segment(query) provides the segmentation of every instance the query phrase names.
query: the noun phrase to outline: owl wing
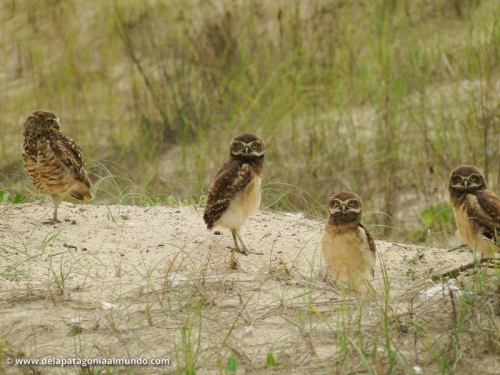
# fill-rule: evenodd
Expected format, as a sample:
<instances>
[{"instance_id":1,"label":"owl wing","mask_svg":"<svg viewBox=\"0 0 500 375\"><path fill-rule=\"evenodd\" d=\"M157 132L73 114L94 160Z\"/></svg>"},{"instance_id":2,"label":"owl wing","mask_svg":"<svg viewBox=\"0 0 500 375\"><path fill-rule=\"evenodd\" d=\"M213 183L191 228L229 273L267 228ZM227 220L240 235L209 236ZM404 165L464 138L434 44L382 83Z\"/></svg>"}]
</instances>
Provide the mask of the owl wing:
<instances>
[{"instance_id":1,"label":"owl wing","mask_svg":"<svg viewBox=\"0 0 500 375\"><path fill-rule=\"evenodd\" d=\"M74 177L85 185L90 188L91 184L88 174L85 168L86 166L82 151L75 141L65 136L52 138L50 141L50 146L54 153L59 159L72 173Z\"/></svg>"},{"instance_id":2,"label":"owl wing","mask_svg":"<svg viewBox=\"0 0 500 375\"><path fill-rule=\"evenodd\" d=\"M373 238L371 234L365 226L360 221L360 224L359 224L361 228L364 232L366 236L369 246L370 251L375 259L376 250L376 246ZM374 268L372 268L371 270L372 278L374 275Z\"/></svg>"},{"instance_id":3,"label":"owl wing","mask_svg":"<svg viewBox=\"0 0 500 375\"><path fill-rule=\"evenodd\" d=\"M252 173L250 168L243 167L236 161L229 160L222 165L215 177L210 188L208 199L203 218L209 230L211 229L216 221L222 216L229 206L231 202L238 193L244 190L247 185L252 181Z\"/></svg>"},{"instance_id":4,"label":"owl wing","mask_svg":"<svg viewBox=\"0 0 500 375\"><path fill-rule=\"evenodd\" d=\"M50 138L50 146L56 156L64 165L76 180L81 183L78 188L74 189L70 194L75 198L81 200L85 198L92 199L92 193L90 192L91 182L86 170L86 166L82 151L75 141L61 134L57 137Z\"/></svg>"},{"instance_id":5,"label":"owl wing","mask_svg":"<svg viewBox=\"0 0 500 375\"><path fill-rule=\"evenodd\" d=\"M486 190L477 195L477 201L482 211L478 212L470 207L468 214L474 221L476 226L480 229L485 237L496 242L500 242L500 200L492 190Z\"/></svg>"}]
</instances>

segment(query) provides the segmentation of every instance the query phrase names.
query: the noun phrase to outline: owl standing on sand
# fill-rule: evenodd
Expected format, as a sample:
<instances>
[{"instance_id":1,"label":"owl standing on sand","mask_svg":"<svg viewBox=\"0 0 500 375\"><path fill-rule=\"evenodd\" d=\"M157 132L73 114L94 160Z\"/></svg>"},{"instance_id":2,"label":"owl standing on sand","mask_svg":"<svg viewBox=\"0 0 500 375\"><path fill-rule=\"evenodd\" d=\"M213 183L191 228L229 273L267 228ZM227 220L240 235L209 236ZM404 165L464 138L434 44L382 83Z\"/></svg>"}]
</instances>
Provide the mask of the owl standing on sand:
<instances>
[{"instance_id":1,"label":"owl standing on sand","mask_svg":"<svg viewBox=\"0 0 500 375\"><path fill-rule=\"evenodd\" d=\"M250 251L240 230L250 215L257 211L261 201L260 186L266 148L263 140L252 134L246 133L234 137L230 145L230 158L221 167L215 177L209 190L208 200L203 217L208 229L220 226L231 230L237 251L247 255Z\"/></svg>"},{"instance_id":2,"label":"owl standing on sand","mask_svg":"<svg viewBox=\"0 0 500 375\"><path fill-rule=\"evenodd\" d=\"M474 252L483 257L491 257L499 250L500 238L500 201L493 191L487 189L487 185L483 176L479 169L471 165L462 165L451 172L449 183L450 200L452 205L456 223L460 236Z\"/></svg>"},{"instance_id":3,"label":"owl standing on sand","mask_svg":"<svg viewBox=\"0 0 500 375\"><path fill-rule=\"evenodd\" d=\"M362 202L359 196L351 192L340 192L331 197L328 203L329 215L321 241L323 259L327 267L327 275L335 281L348 281L356 289L363 289L362 286L365 281L374 276L374 268L376 249L375 243L370 233L361 222L362 214Z\"/></svg>"},{"instance_id":4,"label":"owl standing on sand","mask_svg":"<svg viewBox=\"0 0 500 375\"><path fill-rule=\"evenodd\" d=\"M52 196L54 203L54 211L53 220L46 223L59 223L57 213L60 197L68 194L79 200L92 199L91 182L87 173L82 152L78 145L71 139L60 132L60 121L54 112L46 110L38 110L31 113L24 122L23 162L27 173L33 184L40 193Z\"/></svg>"}]
</instances>

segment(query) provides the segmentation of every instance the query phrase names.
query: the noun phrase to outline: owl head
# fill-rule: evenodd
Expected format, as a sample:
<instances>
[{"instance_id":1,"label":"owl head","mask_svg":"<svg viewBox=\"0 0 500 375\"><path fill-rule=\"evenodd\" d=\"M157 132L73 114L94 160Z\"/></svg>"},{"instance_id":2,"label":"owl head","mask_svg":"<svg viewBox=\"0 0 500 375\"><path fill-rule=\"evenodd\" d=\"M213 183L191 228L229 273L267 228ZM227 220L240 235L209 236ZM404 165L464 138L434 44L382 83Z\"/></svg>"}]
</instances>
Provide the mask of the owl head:
<instances>
[{"instance_id":1,"label":"owl head","mask_svg":"<svg viewBox=\"0 0 500 375\"><path fill-rule=\"evenodd\" d=\"M470 165L462 165L451 172L449 183L449 188L450 192L455 192L460 193L467 192L471 192L488 189L484 178L482 174L478 168L474 166Z\"/></svg>"},{"instance_id":2,"label":"owl head","mask_svg":"<svg viewBox=\"0 0 500 375\"><path fill-rule=\"evenodd\" d=\"M328 208L330 216L330 219L338 219L342 222L357 222L361 221L362 215L362 202L361 198L357 195L351 192L342 191L336 194L330 198L328 204Z\"/></svg>"},{"instance_id":3,"label":"owl head","mask_svg":"<svg viewBox=\"0 0 500 375\"><path fill-rule=\"evenodd\" d=\"M60 131L61 126L59 119L55 113L51 111L47 110L38 110L33 112L28 116L23 125L24 126L24 130L23 134L26 136L27 134L34 135L46 132L55 132Z\"/></svg>"},{"instance_id":4,"label":"owl head","mask_svg":"<svg viewBox=\"0 0 500 375\"><path fill-rule=\"evenodd\" d=\"M230 147L230 154L235 157L252 158L256 157L261 158L264 156L266 150L264 141L258 137L254 135L249 133L245 133L237 136L232 139Z\"/></svg>"}]
</instances>

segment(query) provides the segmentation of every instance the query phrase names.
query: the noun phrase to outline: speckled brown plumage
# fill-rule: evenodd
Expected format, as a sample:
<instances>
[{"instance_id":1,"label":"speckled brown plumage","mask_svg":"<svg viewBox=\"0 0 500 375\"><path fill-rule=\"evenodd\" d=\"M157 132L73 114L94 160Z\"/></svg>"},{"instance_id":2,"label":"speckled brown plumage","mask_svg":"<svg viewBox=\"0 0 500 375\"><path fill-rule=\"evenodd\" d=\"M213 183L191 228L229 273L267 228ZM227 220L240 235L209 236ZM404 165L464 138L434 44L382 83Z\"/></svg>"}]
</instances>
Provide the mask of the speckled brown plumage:
<instances>
[{"instance_id":1,"label":"speckled brown plumage","mask_svg":"<svg viewBox=\"0 0 500 375\"><path fill-rule=\"evenodd\" d=\"M457 227L460 236L467 245L478 254L484 257L490 257L499 250L500 236L500 200L493 191L488 190L484 177L477 167L470 165L463 165L451 171L449 182L450 199L454 213Z\"/></svg>"},{"instance_id":2,"label":"speckled brown plumage","mask_svg":"<svg viewBox=\"0 0 500 375\"><path fill-rule=\"evenodd\" d=\"M336 281L348 281L354 289L366 290L365 284L369 285L364 280L374 276L374 268L376 249L375 243L370 233L361 221L362 217L362 202L359 196L351 192L340 192L331 197L328 204L329 215L321 241L323 258L326 264L327 276Z\"/></svg>"},{"instance_id":3,"label":"speckled brown plumage","mask_svg":"<svg viewBox=\"0 0 500 375\"><path fill-rule=\"evenodd\" d=\"M222 226L231 230L236 248L239 252L246 254L250 251L241 232L241 228L245 223L246 219L259 208L261 197L260 193L261 179L261 174L264 166L265 144L260 138L252 134L245 133L237 136L231 141L230 150L230 158L221 166L214 179L210 188L207 203L203 217L208 229L218 226ZM239 239L241 246L237 243Z\"/></svg>"},{"instance_id":4,"label":"speckled brown plumage","mask_svg":"<svg viewBox=\"0 0 500 375\"><path fill-rule=\"evenodd\" d=\"M24 123L23 161L27 174L38 191L43 194L52 196L55 204L53 222L58 222L57 212L60 196L69 195L79 200L92 199L91 184L86 168L82 152L78 145L71 139L60 132L60 121L54 112L45 110L39 110L31 113Z\"/></svg>"}]
</instances>

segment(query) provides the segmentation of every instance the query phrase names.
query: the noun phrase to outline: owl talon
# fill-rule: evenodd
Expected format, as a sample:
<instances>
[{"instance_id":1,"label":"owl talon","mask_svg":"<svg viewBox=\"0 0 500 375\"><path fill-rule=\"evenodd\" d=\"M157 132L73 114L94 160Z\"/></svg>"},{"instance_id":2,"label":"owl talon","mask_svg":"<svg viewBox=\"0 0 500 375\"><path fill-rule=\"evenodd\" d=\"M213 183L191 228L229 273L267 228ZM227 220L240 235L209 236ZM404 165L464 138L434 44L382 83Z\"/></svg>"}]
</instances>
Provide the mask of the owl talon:
<instances>
[{"instance_id":1,"label":"owl talon","mask_svg":"<svg viewBox=\"0 0 500 375\"><path fill-rule=\"evenodd\" d=\"M246 256L248 256L248 252L242 250L236 249L236 253L237 252Z\"/></svg>"},{"instance_id":2,"label":"owl talon","mask_svg":"<svg viewBox=\"0 0 500 375\"><path fill-rule=\"evenodd\" d=\"M242 254L246 256L250 255L248 254L253 254L253 252L252 252L248 249L244 249L242 250L241 248L237 247L233 249L235 250L234 251Z\"/></svg>"}]
</instances>

